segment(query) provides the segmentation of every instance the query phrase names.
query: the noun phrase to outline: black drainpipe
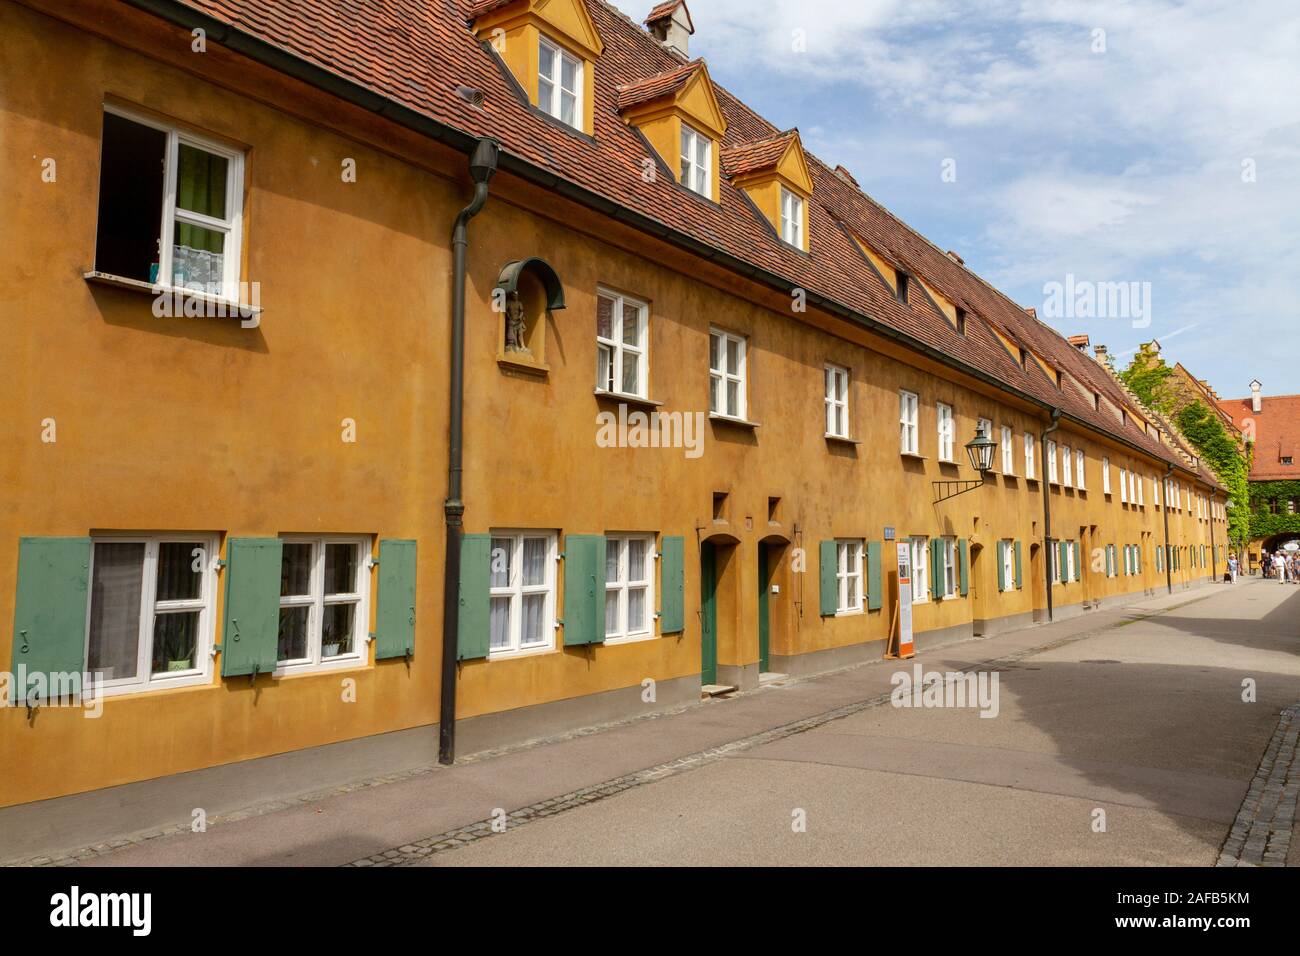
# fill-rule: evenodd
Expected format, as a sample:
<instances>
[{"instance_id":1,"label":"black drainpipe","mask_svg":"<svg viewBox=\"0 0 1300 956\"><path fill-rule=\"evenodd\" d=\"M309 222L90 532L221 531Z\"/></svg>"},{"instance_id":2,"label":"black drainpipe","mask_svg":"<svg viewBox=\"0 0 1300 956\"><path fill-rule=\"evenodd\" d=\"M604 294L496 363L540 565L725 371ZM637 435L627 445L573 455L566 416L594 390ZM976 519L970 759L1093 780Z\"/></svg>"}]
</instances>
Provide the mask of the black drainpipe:
<instances>
[{"instance_id":1,"label":"black drainpipe","mask_svg":"<svg viewBox=\"0 0 1300 956\"><path fill-rule=\"evenodd\" d=\"M482 209L488 198L489 182L497 167L499 147L495 140L483 138L478 141L470 160L469 171L475 185L473 199L457 216L452 234L453 280L451 327L449 434L448 461L448 492L444 507L446 530L446 548L444 561L443 640L440 691L439 762L446 765L454 762L460 571L464 505L461 497L462 479L466 255L468 244L468 222Z\"/></svg>"},{"instance_id":2,"label":"black drainpipe","mask_svg":"<svg viewBox=\"0 0 1300 956\"><path fill-rule=\"evenodd\" d=\"M1170 463L1164 476L1162 496L1162 508L1165 542L1165 564L1168 594L1172 594L1172 555L1169 545L1169 527L1168 516L1170 493L1169 479L1173 473L1175 467Z\"/></svg>"},{"instance_id":3,"label":"black drainpipe","mask_svg":"<svg viewBox=\"0 0 1300 956\"><path fill-rule=\"evenodd\" d=\"M1043 492L1045 565L1047 610L1049 624L1053 619L1053 567L1055 556L1051 535L1051 517L1049 480L1050 472L1048 468L1047 449L1048 436L1058 429L1062 412L1059 407L1052 407L1051 412L1051 424L1041 435L1041 484Z\"/></svg>"}]
</instances>

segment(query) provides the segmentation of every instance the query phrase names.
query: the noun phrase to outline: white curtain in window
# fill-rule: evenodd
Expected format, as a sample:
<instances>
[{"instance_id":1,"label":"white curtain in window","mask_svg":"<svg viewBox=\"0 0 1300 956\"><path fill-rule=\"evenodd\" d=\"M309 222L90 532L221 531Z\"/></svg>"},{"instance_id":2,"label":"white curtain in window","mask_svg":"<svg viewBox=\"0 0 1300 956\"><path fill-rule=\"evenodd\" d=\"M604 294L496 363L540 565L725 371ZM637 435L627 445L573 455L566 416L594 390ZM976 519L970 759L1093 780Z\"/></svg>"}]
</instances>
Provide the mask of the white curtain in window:
<instances>
[{"instance_id":1,"label":"white curtain in window","mask_svg":"<svg viewBox=\"0 0 1300 956\"><path fill-rule=\"evenodd\" d=\"M511 599L507 597L491 598L490 615L490 636L491 648L496 649L508 647L510 642L510 607Z\"/></svg>"},{"instance_id":2,"label":"white curtain in window","mask_svg":"<svg viewBox=\"0 0 1300 956\"><path fill-rule=\"evenodd\" d=\"M101 543L95 544L88 663L89 670L102 672L103 679L110 680L134 677L137 673L141 615L141 596L145 547L144 543Z\"/></svg>"},{"instance_id":3,"label":"white curtain in window","mask_svg":"<svg viewBox=\"0 0 1300 956\"><path fill-rule=\"evenodd\" d=\"M527 645L539 643L543 641L543 616L546 600L546 594L527 594L523 596L522 628L521 643Z\"/></svg>"}]
</instances>

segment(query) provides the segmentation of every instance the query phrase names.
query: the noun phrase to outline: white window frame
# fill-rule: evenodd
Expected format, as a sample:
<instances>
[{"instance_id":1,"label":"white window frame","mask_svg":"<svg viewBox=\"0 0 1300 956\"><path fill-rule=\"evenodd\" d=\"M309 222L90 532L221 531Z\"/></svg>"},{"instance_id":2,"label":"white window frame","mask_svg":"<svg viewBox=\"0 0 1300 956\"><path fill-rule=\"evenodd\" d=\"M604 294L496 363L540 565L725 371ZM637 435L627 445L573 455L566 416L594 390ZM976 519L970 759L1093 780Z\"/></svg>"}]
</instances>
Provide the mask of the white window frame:
<instances>
[{"instance_id":1,"label":"white window frame","mask_svg":"<svg viewBox=\"0 0 1300 956\"><path fill-rule=\"evenodd\" d=\"M1108 456L1103 456L1102 461L1102 488L1103 494L1108 495L1112 494L1111 485L1110 461Z\"/></svg>"},{"instance_id":2,"label":"white window frame","mask_svg":"<svg viewBox=\"0 0 1300 956\"><path fill-rule=\"evenodd\" d=\"M936 402L936 418L938 447L937 456L938 460L947 463L954 462L955 419L953 406L941 402Z\"/></svg>"},{"instance_id":3,"label":"white window frame","mask_svg":"<svg viewBox=\"0 0 1300 956\"><path fill-rule=\"evenodd\" d=\"M942 536L941 541L941 556L943 563L943 581L944 591L940 598L945 601L958 597L960 585L957 555L957 540L955 536Z\"/></svg>"},{"instance_id":4,"label":"white window frame","mask_svg":"<svg viewBox=\"0 0 1300 956\"><path fill-rule=\"evenodd\" d=\"M1082 448L1075 448L1076 482L1076 487L1080 490L1086 490L1085 477L1085 454Z\"/></svg>"},{"instance_id":5,"label":"white window frame","mask_svg":"<svg viewBox=\"0 0 1300 956\"><path fill-rule=\"evenodd\" d=\"M611 592L618 592L618 628L613 633L608 630L606 620L605 644L629 643L656 638L655 583L658 555L655 535L651 533L606 533L606 549L612 541L618 545L617 580L611 583L607 577L608 568L606 563L605 593L607 602ZM645 619L643 628L632 632L628 627L629 593L634 588L643 589L645 593ZM645 547L644 578L635 580L630 577L629 561L630 545L632 541L641 541Z\"/></svg>"},{"instance_id":6,"label":"white window frame","mask_svg":"<svg viewBox=\"0 0 1300 956\"><path fill-rule=\"evenodd\" d=\"M1062 483L1064 487L1073 487L1073 458L1071 445L1062 445Z\"/></svg>"},{"instance_id":7,"label":"white window frame","mask_svg":"<svg viewBox=\"0 0 1300 956\"><path fill-rule=\"evenodd\" d=\"M863 613L863 577L865 558L865 543L863 539L836 539L837 616Z\"/></svg>"},{"instance_id":8,"label":"white window frame","mask_svg":"<svg viewBox=\"0 0 1300 956\"><path fill-rule=\"evenodd\" d=\"M803 197L781 185L780 190L780 230L782 240L797 248L803 249L805 222L805 205Z\"/></svg>"},{"instance_id":9,"label":"white window frame","mask_svg":"<svg viewBox=\"0 0 1300 956\"><path fill-rule=\"evenodd\" d=\"M1144 498L1143 481L1140 475L1133 473L1131 477L1131 487L1136 490L1137 498L1137 505L1144 506Z\"/></svg>"},{"instance_id":10,"label":"white window frame","mask_svg":"<svg viewBox=\"0 0 1300 956\"><path fill-rule=\"evenodd\" d=\"M1119 471L1120 499L1122 503L1128 503L1128 473L1126 469L1121 467Z\"/></svg>"},{"instance_id":11,"label":"white window frame","mask_svg":"<svg viewBox=\"0 0 1300 956\"><path fill-rule=\"evenodd\" d=\"M287 534L279 536L283 544L311 544L312 559L308 596L280 596L279 608L308 607L307 657L277 662L274 673L277 677L298 673L364 666L369 663L369 601L371 578L372 541L368 535L322 535ZM323 657L322 643L325 605L354 604L352 652L329 658ZM342 544L354 547L356 552L354 591L324 594L326 545Z\"/></svg>"},{"instance_id":12,"label":"white window frame","mask_svg":"<svg viewBox=\"0 0 1300 956\"><path fill-rule=\"evenodd\" d=\"M930 594L929 569L928 563L929 539L924 536L912 536L910 540L911 546L912 604L928 603Z\"/></svg>"},{"instance_id":13,"label":"white window frame","mask_svg":"<svg viewBox=\"0 0 1300 956\"><path fill-rule=\"evenodd\" d=\"M716 328L711 328L709 332L711 342L718 341L717 353L719 364L716 368L710 363L710 413L715 416L742 421L747 419L747 338ZM737 384L738 407L735 413L726 411L727 385L733 382ZM738 374L733 374L727 370L728 344L738 343ZM715 391L722 408L715 408L713 403L715 392L714 382L718 383Z\"/></svg>"},{"instance_id":14,"label":"white window frame","mask_svg":"<svg viewBox=\"0 0 1300 956\"><path fill-rule=\"evenodd\" d=\"M1024 443L1025 475L1026 479L1035 479L1035 439L1031 432L1025 432L1023 437Z\"/></svg>"},{"instance_id":15,"label":"white window frame","mask_svg":"<svg viewBox=\"0 0 1300 956\"><path fill-rule=\"evenodd\" d=\"M607 338L597 333L597 390L606 394L645 399L649 397L648 366L649 339L648 328L649 305L644 302L603 287L598 287L596 297L610 299L613 303L613 315L617 316L617 320L611 322L611 337ZM634 354L637 358L637 375L638 391L630 392L614 388L613 384L621 384L624 353ZM630 345L624 341L623 326L626 310L630 307L637 311L637 328L636 344ZM602 356L606 357L608 373L602 381L600 364Z\"/></svg>"},{"instance_id":16,"label":"white window frame","mask_svg":"<svg viewBox=\"0 0 1300 956\"><path fill-rule=\"evenodd\" d=\"M244 175L244 153L211 139L110 104L103 104L104 112L165 133L163 210L158 240L159 262L157 289L164 291L175 290L173 252L175 226L178 222L224 234L222 288L219 298L232 302L239 301L239 284L242 259L242 218ZM225 158L228 162L226 188L226 219L220 219L178 208L176 204L179 149L181 144Z\"/></svg>"},{"instance_id":17,"label":"white window frame","mask_svg":"<svg viewBox=\"0 0 1300 956\"><path fill-rule=\"evenodd\" d=\"M142 544L146 547L141 569L142 578L136 676L99 681L99 693L106 697L208 683L211 679L215 621L216 568L219 555L218 536L209 533L155 533L92 535L86 604L86 625L83 643L82 665L88 673L92 616L95 544ZM151 674L155 619L157 613L197 611L199 618L194 652L198 665L190 670ZM159 545L166 543L186 543L197 542L205 552L197 557L202 561L200 595L197 599L158 602L156 598ZM82 696L91 700L96 688L93 680L83 683Z\"/></svg>"},{"instance_id":18,"label":"white window frame","mask_svg":"<svg viewBox=\"0 0 1300 956\"><path fill-rule=\"evenodd\" d=\"M684 122L681 122L680 158L681 164L681 182L685 187L711 201L713 197L712 180L712 140L702 133ZM703 147L703 155L699 152Z\"/></svg>"},{"instance_id":19,"label":"white window frame","mask_svg":"<svg viewBox=\"0 0 1300 956\"><path fill-rule=\"evenodd\" d=\"M1058 483L1058 463L1057 446L1055 441L1048 439L1046 451L1047 458L1048 480L1050 484Z\"/></svg>"},{"instance_id":20,"label":"white window frame","mask_svg":"<svg viewBox=\"0 0 1300 956\"><path fill-rule=\"evenodd\" d=\"M1003 581L1005 586L1004 590L1010 591L1015 589L1015 574L1014 539L1003 539Z\"/></svg>"},{"instance_id":21,"label":"white window frame","mask_svg":"<svg viewBox=\"0 0 1300 956\"><path fill-rule=\"evenodd\" d=\"M1074 539L1067 539L1065 570L1065 577L1062 583L1069 583L1074 581L1076 576L1075 549L1076 545Z\"/></svg>"},{"instance_id":22,"label":"white window frame","mask_svg":"<svg viewBox=\"0 0 1300 956\"><path fill-rule=\"evenodd\" d=\"M511 542L510 569L515 580L504 586L489 586L489 660L505 659L552 651L555 647L556 615L556 573L558 537L555 531L540 529L494 529L489 532L489 561L495 561L495 539L507 539ZM541 538L546 540L546 554L544 558L545 580L542 585L522 585L523 543L525 538ZM543 622L543 638L540 642L522 645L523 599L524 594L546 594L546 600L541 617ZM502 648L492 648L490 634L491 622L490 609L493 598L510 598L510 625L509 644Z\"/></svg>"},{"instance_id":23,"label":"white window frame","mask_svg":"<svg viewBox=\"0 0 1300 956\"><path fill-rule=\"evenodd\" d=\"M585 62L545 36L539 34L538 87L538 108L560 122L579 130L583 129L584 117L583 92ZM574 64L574 74L576 89L568 89L562 86L563 62L566 58ZM562 118L562 105L564 91L574 96L574 122L569 123ZM544 47L552 52L553 73L550 77L541 72L541 60L540 51ZM543 103L543 80L552 88L547 102Z\"/></svg>"},{"instance_id":24,"label":"white window frame","mask_svg":"<svg viewBox=\"0 0 1300 956\"><path fill-rule=\"evenodd\" d=\"M1002 470L1005 475L1014 475L1014 450L1013 446L1014 436L1013 429L1009 426L1001 426L1001 444Z\"/></svg>"},{"instance_id":25,"label":"white window frame","mask_svg":"<svg viewBox=\"0 0 1300 956\"><path fill-rule=\"evenodd\" d=\"M824 368L824 376L825 394L824 398L826 437L848 438L850 434L849 413L849 396L850 378L848 369L828 362ZM842 419L837 425L836 417Z\"/></svg>"},{"instance_id":26,"label":"white window frame","mask_svg":"<svg viewBox=\"0 0 1300 956\"><path fill-rule=\"evenodd\" d=\"M906 390L899 390L900 404L900 454L909 455L919 455L919 398L917 394Z\"/></svg>"}]
</instances>

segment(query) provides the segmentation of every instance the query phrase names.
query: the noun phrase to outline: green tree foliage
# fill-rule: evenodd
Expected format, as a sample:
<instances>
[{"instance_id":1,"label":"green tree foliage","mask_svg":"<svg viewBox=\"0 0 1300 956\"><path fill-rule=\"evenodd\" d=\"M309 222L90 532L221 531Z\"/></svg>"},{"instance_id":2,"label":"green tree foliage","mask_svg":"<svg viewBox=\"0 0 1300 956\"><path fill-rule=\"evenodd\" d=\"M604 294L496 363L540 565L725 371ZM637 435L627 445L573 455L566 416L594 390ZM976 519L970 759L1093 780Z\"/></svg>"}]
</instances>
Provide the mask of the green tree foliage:
<instances>
[{"instance_id":1,"label":"green tree foliage","mask_svg":"<svg viewBox=\"0 0 1300 956\"><path fill-rule=\"evenodd\" d=\"M1293 499L1300 500L1300 480L1280 480L1254 483L1250 489L1250 527L1254 536L1263 538L1282 533L1300 533L1300 514L1287 514L1287 502ZM1278 501L1278 514L1273 514L1268 504L1273 501Z\"/></svg>"},{"instance_id":2,"label":"green tree foliage","mask_svg":"<svg viewBox=\"0 0 1300 956\"><path fill-rule=\"evenodd\" d=\"M1248 481L1249 462L1221 421L1199 398L1188 400L1170 379L1174 373L1149 343L1141 346L1127 368L1119 373L1122 381L1144 404L1174 421L1188 441L1224 485L1235 507L1227 511L1229 540L1239 547L1250 541L1255 510Z\"/></svg>"},{"instance_id":3,"label":"green tree foliage","mask_svg":"<svg viewBox=\"0 0 1300 956\"><path fill-rule=\"evenodd\" d=\"M1175 418L1178 427L1227 489L1235 507L1228 511L1228 534L1231 542L1243 544L1250 539L1251 517L1249 506L1248 463L1218 417L1200 399L1185 405Z\"/></svg>"}]
</instances>

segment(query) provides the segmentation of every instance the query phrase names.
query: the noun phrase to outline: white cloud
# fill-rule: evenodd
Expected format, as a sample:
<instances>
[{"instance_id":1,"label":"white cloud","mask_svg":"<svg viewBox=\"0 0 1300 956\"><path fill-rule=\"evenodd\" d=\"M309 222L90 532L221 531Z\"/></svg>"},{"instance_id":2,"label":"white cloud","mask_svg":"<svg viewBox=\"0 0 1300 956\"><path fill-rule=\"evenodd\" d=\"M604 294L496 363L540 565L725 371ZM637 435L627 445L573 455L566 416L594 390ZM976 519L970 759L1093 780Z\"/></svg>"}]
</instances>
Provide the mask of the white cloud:
<instances>
[{"instance_id":1,"label":"white cloud","mask_svg":"<svg viewBox=\"0 0 1300 956\"><path fill-rule=\"evenodd\" d=\"M692 51L709 58L714 77L760 111L805 130L810 148L829 163L844 163L872 195L918 227L941 248L960 248L970 266L1030 305L1044 283L1070 272L1090 280L1152 281L1158 320L1144 333L1115 329L1116 347L1196 323L1178 339L1178 351L1208 363L1198 374L1250 381L1247 366L1260 366L1289 391L1300 392L1300 348L1289 346L1300 312L1300 6L1292 0L1088 0L875 0L865 3L848 0L696 0ZM958 183L940 186L939 165L947 156L958 159ZM807 52L795 53L789 45L794 29L806 30ZM653 3L619 0L639 21ZM1244 159L1255 161L1256 182L1242 182ZM1093 52L1097 29L1105 31L1105 52ZM1246 346L1276 340L1275 350Z\"/></svg>"}]
</instances>

